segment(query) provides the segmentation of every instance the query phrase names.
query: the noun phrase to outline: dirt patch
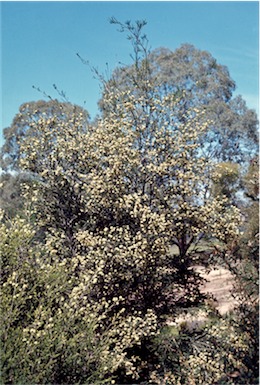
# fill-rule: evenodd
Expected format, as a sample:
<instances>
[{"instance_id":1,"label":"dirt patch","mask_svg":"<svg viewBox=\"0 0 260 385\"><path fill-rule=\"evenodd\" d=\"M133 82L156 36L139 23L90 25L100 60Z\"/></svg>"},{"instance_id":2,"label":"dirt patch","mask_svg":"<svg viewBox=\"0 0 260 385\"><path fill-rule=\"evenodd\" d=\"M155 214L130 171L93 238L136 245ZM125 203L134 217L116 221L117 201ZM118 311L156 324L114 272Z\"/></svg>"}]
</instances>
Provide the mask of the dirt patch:
<instances>
[{"instance_id":1,"label":"dirt patch","mask_svg":"<svg viewBox=\"0 0 260 385\"><path fill-rule=\"evenodd\" d=\"M216 268L208 273L203 266L196 266L195 269L201 276L207 280L203 286L202 284L201 291L204 293L210 294L214 297L213 304L214 306L222 315L232 310L235 305L235 301L231 294L231 291L233 287L234 279L232 275L229 270L219 267Z\"/></svg>"},{"instance_id":2,"label":"dirt patch","mask_svg":"<svg viewBox=\"0 0 260 385\"><path fill-rule=\"evenodd\" d=\"M230 272L230 271L221 267L217 267L212 270L209 273L204 266L195 266L194 270L200 274L206 281L201 287L201 292L209 295L213 299L209 299L209 303L222 315L227 313L234 309L236 303L234 299L231 294L233 287L234 282L234 278ZM202 325L206 322L208 318L203 311L199 311L196 315L190 314L182 314L173 320L168 320L167 324L176 326L184 321L189 327L193 328Z\"/></svg>"}]
</instances>

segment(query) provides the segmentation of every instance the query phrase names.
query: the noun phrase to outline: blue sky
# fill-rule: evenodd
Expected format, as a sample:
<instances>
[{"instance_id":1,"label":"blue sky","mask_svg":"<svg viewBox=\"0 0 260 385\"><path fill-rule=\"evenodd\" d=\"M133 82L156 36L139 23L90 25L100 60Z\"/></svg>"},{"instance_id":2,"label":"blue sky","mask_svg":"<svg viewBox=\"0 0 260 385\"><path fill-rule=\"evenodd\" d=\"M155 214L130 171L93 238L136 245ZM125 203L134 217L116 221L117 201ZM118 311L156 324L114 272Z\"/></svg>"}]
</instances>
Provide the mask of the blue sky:
<instances>
[{"instance_id":1,"label":"blue sky","mask_svg":"<svg viewBox=\"0 0 260 385\"><path fill-rule=\"evenodd\" d=\"M124 35L117 32L116 26L109 24L109 18L114 16L121 21L145 19L148 23L146 30L152 49L162 46L174 50L183 43L191 43L200 49L207 50L216 58L219 63L227 66L237 85L236 94L242 94L249 107L258 110L259 82L258 74L259 58L258 50L259 20L258 10L259 6L258 1L225 1L215 2L211 1L199 2L178 1L97 2L15 2L1 2L1 51L2 55L1 64L2 104L0 145L3 144L2 129L11 124L12 120L22 103L43 98L32 86L38 87L54 98L58 96L53 88L53 84L65 92L71 102L81 105L84 103L93 118L97 112L97 104L100 94L99 82L94 78L89 68L83 65L76 56L77 52L102 72L106 72L107 62L110 73L121 62L130 63L131 47Z\"/></svg>"}]
</instances>

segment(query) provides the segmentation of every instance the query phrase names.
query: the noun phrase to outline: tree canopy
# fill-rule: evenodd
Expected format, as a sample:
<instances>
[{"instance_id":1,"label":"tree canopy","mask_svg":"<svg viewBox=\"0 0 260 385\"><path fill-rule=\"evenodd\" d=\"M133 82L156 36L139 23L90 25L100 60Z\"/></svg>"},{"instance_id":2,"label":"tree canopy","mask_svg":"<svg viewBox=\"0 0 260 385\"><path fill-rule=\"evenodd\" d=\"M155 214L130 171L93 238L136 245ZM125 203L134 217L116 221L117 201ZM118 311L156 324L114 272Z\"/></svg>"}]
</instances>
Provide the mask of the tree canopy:
<instances>
[{"instance_id":1,"label":"tree canopy","mask_svg":"<svg viewBox=\"0 0 260 385\"><path fill-rule=\"evenodd\" d=\"M186 113L191 108L204 108L207 118L212 123L201 140L201 145L206 155L211 157L219 162L231 161L248 162L257 151L258 137L257 131L258 127L258 119L255 111L248 108L245 102L241 96L232 97L236 87L226 66L221 65L209 52L198 49L190 44L185 44L173 51L162 47L149 52L146 42L146 37L142 36L140 31L139 40L145 39L136 49L138 62L132 65L117 67L104 88L104 95L118 89L128 89L134 93L141 92L139 85L141 73L146 70L146 77L161 96L167 94L183 95L179 104L175 106L175 118L182 121ZM106 113L102 98L99 103L102 111ZM140 53L145 51L144 55L140 59Z\"/></svg>"}]
</instances>

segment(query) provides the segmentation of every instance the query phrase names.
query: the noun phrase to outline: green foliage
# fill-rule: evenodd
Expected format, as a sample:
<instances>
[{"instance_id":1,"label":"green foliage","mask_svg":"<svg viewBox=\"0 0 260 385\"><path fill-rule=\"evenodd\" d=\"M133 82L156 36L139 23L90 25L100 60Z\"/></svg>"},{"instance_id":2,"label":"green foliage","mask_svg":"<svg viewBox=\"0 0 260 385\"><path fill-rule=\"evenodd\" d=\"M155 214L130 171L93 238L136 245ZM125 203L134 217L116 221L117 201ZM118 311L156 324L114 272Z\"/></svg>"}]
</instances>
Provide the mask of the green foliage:
<instances>
[{"instance_id":1,"label":"green foliage","mask_svg":"<svg viewBox=\"0 0 260 385\"><path fill-rule=\"evenodd\" d=\"M151 348L157 358L157 363L154 370L151 374L151 379L157 384L209 384L252 384L253 374L251 369L247 367L249 357L253 358L251 344L253 340L247 332L227 319L222 319L218 317L211 318L210 314L207 310L204 314L204 319L200 326L194 326L191 321L185 322L186 316L184 313L174 325L165 327L157 337L153 339L153 344ZM202 317L203 310L197 310L197 316L193 314L195 322Z\"/></svg>"},{"instance_id":2,"label":"green foliage","mask_svg":"<svg viewBox=\"0 0 260 385\"><path fill-rule=\"evenodd\" d=\"M102 112L105 117L108 111L105 100L107 94L131 90L136 96L142 94L147 89L139 87L144 71L146 78L161 97L170 93L178 97L183 96L180 103L173 106L176 121L182 122L187 111L194 108L204 108L206 119L212 121L209 127L200 138L200 146L205 154L219 162L231 162L244 163L257 153L258 149L258 119L255 111L248 109L245 102L241 96L231 97L235 88L235 83L231 78L227 67L219 64L209 52L200 50L190 44L183 44L174 51L164 48L159 48L149 52L147 43L143 46L140 41L138 48L138 64L135 57L133 65L116 68L109 81L105 83L103 97L99 103ZM148 95L151 96L151 88Z\"/></svg>"},{"instance_id":3,"label":"green foliage","mask_svg":"<svg viewBox=\"0 0 260 385\"><path fill-rule=\"evenodd\" d=\"M81 344L89 348L89 354L94 348L93 341L88 341L95 330L91 322L83 323L78 327L75 319L69 318L66 310L62 304L62 295L68 295L71 290L68 271L61 266L51 266L42 246L34 244L33 240L35 235L32 225L23 219L16 217L13 222L1 224L1 263L2 267L1 298L1 327L2 374L4 383L54 383L75 382L78 364L76 364L78 354L77 349L81 347L74 344L81 332L86 335L81 337ZM88 362L81 363L80 378L83 374L82 367L86 364L86 374L90 367ZM65 365L67 372L62 373L60 361Z\"/></svg>"},{"instance_id":4,"label":"green foliage","mask_svg":"<svg viewBox=\"0 0 260 385\"><path fill-rule=\"evenodd\" d=\"M230 243L226 253L222 261L232 273L235 279L233 293L237 305L235 309L232 321L236 327L239 327L241 331L247 333L250 344L248 342L248 353L245 357L244 365L248 373L245 379L240 380L242 383L257 384L259 375L259 303L259 225L259 176L258 159L254 158L250 163L248 170L243 179L244 188L246 197L249 198L246 206L241 209L244 215L243 230L237 240Z\"/></svg>"},{"instance_id":5,"label":"green foliage","mask_svg":"<svg viewBox=\"0 0 260 385\"><path fill-rule=\"evenodd\" d=\"M252 200L256 202L259 198L259 159L260 158L256 157L252 159L251 160L247 172L243 180L246 192L246 196Z\"/></svg>"},{"instance_id":6,"label":"green foliage","mask_svg":"<svg viewBox=\"0 0 260 385\"><path fill-rule=\"evenodd\" d=\"M235 194L239 187L239 165L234 163L228 162L217 163L215 170L213 178L214 182L212 194L215 196L223 195L229 198L234 200Z\"/></svg>"},{"instance_id":7,"label":"green foliage","mask_svg":"<svg viewBox=\"0 0 260 385\"><path fill-rule=\"evenodd\" d=\"M9 217L13 217L19 212L21 212L23 207L25 203L22 196L22 187L24 183L29 183L29 176L25 174L21 173L5 173L3 172L0 176L0 207L6 212Z\"/></svg>"},{"instance_id":8,"label":"green foliage","mask_svg":"<svg viewBox=\"0 0 260 385\"><path fill-rule=\"evenodd\" d=\"M117 303L112 303L91 301L90 296L94 289L91 280L91 274L87 271L80 271L75 259L58 261L54 261L49 248L51 243L45 245L34 242L35 231L33 229L34 224L30 224L23 219L16 217L13 222L7 223L3 222L0 230L2 265L3 272L1 286L1 325L2 374L4 383L76 383L95 384L107 382L120 365L127 368L133 374L135 370L132 361L126 358L126 350L135 345L145 336L153 334L156 329L156 319L151 310L141 316L135 312L125 315L123 310L114 312L114 316L110 317L113 307L117 308Z\"/></svg>"}]
</instances>

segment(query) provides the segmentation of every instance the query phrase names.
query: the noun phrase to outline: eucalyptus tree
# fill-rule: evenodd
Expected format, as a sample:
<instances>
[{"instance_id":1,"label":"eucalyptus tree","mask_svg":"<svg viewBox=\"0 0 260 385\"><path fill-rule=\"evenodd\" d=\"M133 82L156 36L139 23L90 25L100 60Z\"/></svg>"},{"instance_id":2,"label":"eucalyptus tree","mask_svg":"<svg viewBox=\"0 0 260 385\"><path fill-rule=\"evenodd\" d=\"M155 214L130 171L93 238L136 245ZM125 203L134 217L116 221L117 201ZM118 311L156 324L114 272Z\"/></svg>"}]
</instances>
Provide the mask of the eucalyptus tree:
<instances>
[{"instance_id":1,"label":"eucalyptus tree","mask_svg":"<svg viewBox=\"0 0 260 385\"><path fill-rule=\"evenodd\" d=\"M181 102L175 108L175 118L182 122L186 113L191 108L204 108L207 118L212 121L207 130L201 138L201 146L206 156L213 158L217 162L247 162L257 153L258 133L257 135L258 121L256 112L246 106L246 103L241 96L232 97L236 86L230 75L228 68L218 63L216 59L207 51L198 49L190 44L183 44L174 51L166 48L159 48L151 51L145 35L139 33L139 47L135 48L134 64L126 66L122 65L115 69L111 77L105 84L103 97L112 90L123 89L130 89L134 92L140 92L140 87L136 86L140 80L141 69L146 71L152 86L163 95L173 93L178 96L183 95ZM102 113L107 114L102 98L99 103ZM121 24L116 20L112 20L113 23Z\"/></svg>"}]
</instances>

